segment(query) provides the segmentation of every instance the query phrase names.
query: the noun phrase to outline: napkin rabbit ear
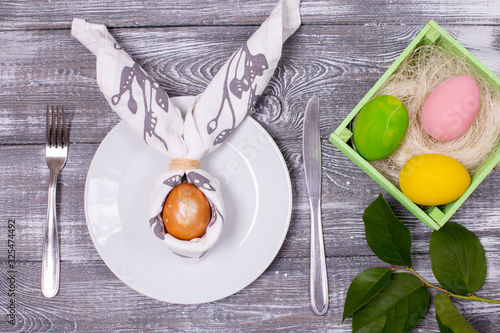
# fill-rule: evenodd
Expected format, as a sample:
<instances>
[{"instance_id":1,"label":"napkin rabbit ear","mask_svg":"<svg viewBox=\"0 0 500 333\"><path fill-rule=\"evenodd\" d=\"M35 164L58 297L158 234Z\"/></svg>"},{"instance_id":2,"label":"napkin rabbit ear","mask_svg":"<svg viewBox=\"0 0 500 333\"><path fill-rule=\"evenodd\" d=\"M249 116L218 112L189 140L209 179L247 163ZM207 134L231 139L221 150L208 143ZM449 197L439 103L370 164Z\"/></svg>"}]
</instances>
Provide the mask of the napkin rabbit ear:
<instances>
[{"instance_id":1,"label":"napkin rabbit ear","mask_svg":"<svg viewBox=\"0 0 500 333\"><path fill-rule=\"evenodd\" d=\"M87 23L85 20L74 18L71 33L97 57L96 71L98 84L112 109L136 131L141 134L145 142L158 150L171 156L198 160L224 142L246 116L264 90L273 74L281 55L282 44L300 25L299 0L281 0L271 14L250 38L227 60L202 94L198 96L184 120L181 113L171 102L167 94L157 82L137 64L132 59L116 42L104 25Z\"/></svg>"},{"instance_id":2,"label":"napkin rabbit ear","mask_svg":"<svg viewBox=\"0 0 500 333\"><path fill-rule=\"evenodd\" d=\"M131 58L118 44L104 25L88 23L84 20L75 18L72 25L72 34L96 56L96 64L97 81L102 92L113 110L132 128L141 135L146 143L161 152L174 157L182 157L186 155L186 146L182 137L184 123L181 112L172 104L168 95L160 85Z\"/></svg>"},{"instance_id":3,"label":"napkin rabbit ear","mask_svg":"<svg viewBox=\"0 0 500 333\"><path fill-rule=\"evenodd\" d=\"M72 22L71 34L96 56L97 56L101 40L108 39L109 42L118 45L111 35L108 36L107 28L103 25L89 23L82 19L74 18Z\"/></svg>"},{"instance_id":4,"label":"napkin rabbit ear","mask_svg":"<svg viewBox=\"0 0 500 333\"><path fill-rule=\"evenodd\" d=\"M281 57L282 45L297 29L301 23L299 8L300 0L284 0L279 2L270 15L257 30L223 65L204 91L198 97L193 110L193 122L186 120L185 132L195 131L199 133L204 147L209 152L225 141L250 111L256 101L266 87L274 72Z\"/></svg>"}]
</instances>

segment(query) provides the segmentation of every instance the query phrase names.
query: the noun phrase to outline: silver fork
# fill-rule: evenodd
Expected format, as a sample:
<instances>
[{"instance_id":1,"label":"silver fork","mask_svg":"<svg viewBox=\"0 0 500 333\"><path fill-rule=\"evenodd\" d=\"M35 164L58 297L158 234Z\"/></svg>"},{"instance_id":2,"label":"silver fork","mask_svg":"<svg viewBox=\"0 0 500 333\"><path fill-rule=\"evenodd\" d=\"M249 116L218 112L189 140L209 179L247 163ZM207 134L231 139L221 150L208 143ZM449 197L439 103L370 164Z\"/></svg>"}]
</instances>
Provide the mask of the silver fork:
<instances>
[{"instance_id":1,"label":"silver fork","mask_svg":"<svg viewBox=\"0 0 500 333\"><path fill-rule=\"evenodd\" d=\"M59 287L60 265L60 256L56 214L56 185L59 172L65 164L68 153L68 135L64 112L64 108L58 106L49 108L47 105L46 124L46 161L50 171L50 176L48 190L48 201L42 260L41 287L44 297L53 297L58 293ZM62 127L61 124L61 114L62 116Z\"/></svg>"}]
</instances>

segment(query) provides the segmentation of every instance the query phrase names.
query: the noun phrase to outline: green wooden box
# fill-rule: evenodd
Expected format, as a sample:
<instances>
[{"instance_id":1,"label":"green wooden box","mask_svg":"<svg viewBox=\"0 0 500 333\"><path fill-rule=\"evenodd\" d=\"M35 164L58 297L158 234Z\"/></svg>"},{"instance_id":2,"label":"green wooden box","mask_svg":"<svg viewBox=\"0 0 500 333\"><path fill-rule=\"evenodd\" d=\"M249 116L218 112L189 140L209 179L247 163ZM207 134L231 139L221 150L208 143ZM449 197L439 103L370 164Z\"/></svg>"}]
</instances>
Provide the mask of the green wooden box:
<instances>
[{"instance_id":1,"label":"green wooden box","mask_svg":"<svg viewBox=\"0 0 500 333\"><path fill-rule=\"evenodd\" d=\"M437 230L444 225L488 174L500 161L500 145L490 157L471 177L471 184L467 191L457 200L448 204L437 207L419 206L411 201L395 186L356 152L350 144L352 133L349 128L363 105L370 100L385 81L412 52L416 48L420 46L434 44L444 47L460 57L465 57L468 63L488 82L495 88L500 90L500 79L435 22L431 20L421 31L363 98L346 118L330 136L329 140L349 158L403 205L425 224Z\"/></svg>"}]
</instances>

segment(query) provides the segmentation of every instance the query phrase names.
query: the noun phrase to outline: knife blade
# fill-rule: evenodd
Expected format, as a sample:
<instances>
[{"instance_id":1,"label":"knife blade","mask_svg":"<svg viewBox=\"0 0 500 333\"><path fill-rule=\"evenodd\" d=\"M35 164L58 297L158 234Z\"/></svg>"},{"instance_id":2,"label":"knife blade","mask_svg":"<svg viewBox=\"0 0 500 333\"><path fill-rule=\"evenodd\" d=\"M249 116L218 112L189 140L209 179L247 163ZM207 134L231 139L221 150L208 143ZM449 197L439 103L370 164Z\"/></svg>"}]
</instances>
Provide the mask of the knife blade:
<instances>
[{"instance_id":1,"label":"knife blade","mask_svg":"<svg viewBox=\"0 0 500 333\"><path fill-rule=\"evenodd\" d=\"M321 214L321 143L319 121L319 98L313 95L308 102L306 107L303 126L303 156L306 181L311 211L311 242L310 265L310 287L311 305L314 313L318 315L324 315L328 309L328 285L325 254L323 238Z\"/></svg>"}]
</instances>

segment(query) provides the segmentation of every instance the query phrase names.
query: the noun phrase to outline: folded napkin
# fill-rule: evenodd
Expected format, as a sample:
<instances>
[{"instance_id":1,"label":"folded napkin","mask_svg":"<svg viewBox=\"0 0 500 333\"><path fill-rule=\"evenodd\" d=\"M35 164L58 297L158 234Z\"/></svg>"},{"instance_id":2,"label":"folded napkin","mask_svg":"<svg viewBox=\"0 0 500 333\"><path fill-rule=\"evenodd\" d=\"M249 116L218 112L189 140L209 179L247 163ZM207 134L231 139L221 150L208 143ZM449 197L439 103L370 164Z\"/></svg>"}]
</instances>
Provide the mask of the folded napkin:
<instances>
[{"instance_id":1,"label":"folded napkin","mask_svg":"<svg viewBox=\"0 0 500 333\"><path fill-rule=\"evenodd\" d=\"M72 35L91 51L96 57L97 83L112 109L151 146L173 158L170 168L161 175L152 194L149 223L155 235L169 247L171 251L188 261L195 262L204 257L216 242L220 235L224 221L224 205L218 180L200 168L199 159L221 145L247 115L256 100L266 87L273 74L281 55L282 45L300 26L299 0L281 0L256 32L231 56L202 93L195 98L184 118L179 110L172 103L168 95L158 83L136 63L119 45L110 34L104 25L88 23L84 20L75 18L72 24ZM164 201L171 189L184 181L194 184L205 194L212 208L212 217L205 233L202 237L187 241L182 241L166 233L161 217Z\"/></svg>"}]
</instances>

